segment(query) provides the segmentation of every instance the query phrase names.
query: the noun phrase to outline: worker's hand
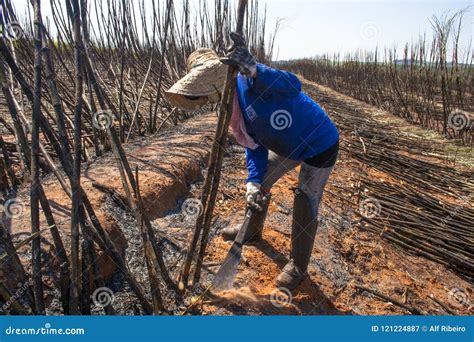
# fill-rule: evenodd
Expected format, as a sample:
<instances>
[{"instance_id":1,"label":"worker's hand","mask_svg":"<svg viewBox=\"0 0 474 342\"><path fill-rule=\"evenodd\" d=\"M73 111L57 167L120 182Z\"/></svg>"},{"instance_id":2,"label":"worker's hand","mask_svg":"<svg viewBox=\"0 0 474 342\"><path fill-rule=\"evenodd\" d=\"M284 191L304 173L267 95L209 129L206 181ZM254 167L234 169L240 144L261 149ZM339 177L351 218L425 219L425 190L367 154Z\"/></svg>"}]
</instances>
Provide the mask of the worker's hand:
<instances>
[{"instance_id":1,"label":"worker's hand","mask_svg":"<svg viewBox=\"0 0 474 342\"><path fill-rule=\"evenodd\" d=\"M252 182L249 182L245 185L247 186L246 199L248 207L249 207L253 210L258 211L262 211L262 205L263 197L260 190L261 186L260 184Z\"/></svg>"},{"instance_id":2,"label":"worker's hand","mask_svg":"<svg viewBox=\"0 0 474 342\"><path fill-rule=\"evenodd\" d=\"M231 44L230 48L227 48L227 52L233 51L236 47L247 47L247 44L244 37L240 34L236 32L230 32L230 34L229 34L232 41L232 46Z\"/></svg>"},{"instance_id":3,"label":"worker's hand","mask_svg":"<svg viewBox=\"0 0 474 342\"><path fill-rule=\"evenodd\" d=\"M245 76L254 77L256 76L256 62L255 58L251 55L247 47L245 40L243 36L235 32L231 32L230 34L233 44L230 49L227 50L227 55L219 60L224 64L240 68L239 69L239 72Z\"/></svg>"},{"instance_id":4,"label":"worker's hand","mask_svg":"<svg viewBox=\"0 0 474 342\"><path fill-rule=\"evenodd\" d=\"M219 60L224 64L236 67L238 67L240 73L245 76L254 78L256 75L256 61L254 57L250 54L249 50L245 47L236 47L235 49L224 57Z\"/></svg>"}]
</instances>

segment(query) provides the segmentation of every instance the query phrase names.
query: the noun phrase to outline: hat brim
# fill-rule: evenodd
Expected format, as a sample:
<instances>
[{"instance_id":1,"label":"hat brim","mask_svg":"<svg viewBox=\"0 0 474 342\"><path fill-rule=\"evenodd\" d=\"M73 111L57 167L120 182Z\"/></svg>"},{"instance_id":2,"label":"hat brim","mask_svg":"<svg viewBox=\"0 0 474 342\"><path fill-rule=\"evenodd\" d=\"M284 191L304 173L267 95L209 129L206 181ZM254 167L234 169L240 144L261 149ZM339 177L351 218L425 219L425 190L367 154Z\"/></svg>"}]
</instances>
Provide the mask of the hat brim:
<instances>
[{"instance_id":1,"label":"hat brim","mask_svg":"<svg viewBox=\"0 0 474 342\"><path fill-rule=\"evenodd\" d=\"M208 103L209 101L207 96L202 96L194 98L196 99L191 99L181 94L166 92L165 94L167 99L173 106L177 107L182 110L187 111L193 111L198 109Z\"/></svg>"},{"instance_id":2,"label":"hat brim","mask_svg":"<svg viewBox=\"0 0 474 342\"><path fill-rule=\"evenodd\" d=\"M210 96L221 91L225 81L225 77L227 70L227 66L223 64L218 60L210 60L194 68L187 74L179 80L169 89L164 93L169 102L173 105L187 111L195 110L209 102L209 98L215 98L215 96Z\"/></svg>"}]
</instances>

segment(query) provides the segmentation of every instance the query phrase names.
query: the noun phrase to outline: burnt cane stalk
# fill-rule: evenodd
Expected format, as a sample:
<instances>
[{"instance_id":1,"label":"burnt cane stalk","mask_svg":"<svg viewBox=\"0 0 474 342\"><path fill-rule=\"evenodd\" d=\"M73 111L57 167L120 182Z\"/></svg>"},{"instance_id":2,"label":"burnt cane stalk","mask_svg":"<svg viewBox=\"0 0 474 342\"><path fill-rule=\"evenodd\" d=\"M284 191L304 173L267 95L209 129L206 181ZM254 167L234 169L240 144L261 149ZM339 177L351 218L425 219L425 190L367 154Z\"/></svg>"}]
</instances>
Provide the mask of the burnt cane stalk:
<instances>
[{"instance_id":1,"label":"burnt cane stalk","mask_svg":"<svg viewBox=\"0 0 474 342\"><path fill-rule=\"evenodd\" d=\"M34 45L35 49L34 60L34 85L33 102L32 121L31 144L31 197L30 201L31 213L31 230L32 234L38 233L40 229L39 204L39 188L40 184L39 173L39 155L40 151L39 146L39 137L41 102L41 88L42 84L41 75L42 64L41 57L41 50L42 46L41 37L41 33L42 27L40 23L41 13L40 0L34 0L34 16L35 22ZM34 296L36 311L39 314L44 314L45 310L43 295L42 272L41 247L41 238L39 236L32 240L32 269Z\"/></svg>"},{"instance_id":2,"label":"burnt cane stalk","mask_svg":"<svg viewBox=\"0 0 474 342\"><path fill-rule=\"evenodd\" d=\"M200 275L200 270L207 245L211 219L213 213L217 191L219 184L221 170L231 113L231 107L233 96L234 96L237 68L229 66L227 70L222 99L219 109L219 118L210 156L205 182L201 196L201 201L203 209L198 217L192 238L190 247L187 252L182 272L179 281L179 287L182 292L187 285L191 265L196 249L199 238L202 234L198 259L196 263L195 272L193 282L198 283ZM244 17L247 4L247 0L240 0L238 10L237 32L242 34Z\"/></svg>"},{"instance_id":3,"label":"burnt cane stalk","mask_svg":"<svg viewBox=\"0 0 474 342\"><path fill-rule=\"evenodd\" d=\"M74 134L74 148L73 175L71 184L72 198L71 233L71 261L72 271L70 299L70 307L71 313L75 314L79 313L78 309L81 278L79 255L79 227L81 211L80 212L81 200L80 175L81 171L81 151L82 147L81 134L82 93L83 91L82 43L81 32L80 9L78 0L72 0L73 11L72 16L75 46L74 51L74 57L76 74L75 87Z\"/></svg>"}]
</instances>

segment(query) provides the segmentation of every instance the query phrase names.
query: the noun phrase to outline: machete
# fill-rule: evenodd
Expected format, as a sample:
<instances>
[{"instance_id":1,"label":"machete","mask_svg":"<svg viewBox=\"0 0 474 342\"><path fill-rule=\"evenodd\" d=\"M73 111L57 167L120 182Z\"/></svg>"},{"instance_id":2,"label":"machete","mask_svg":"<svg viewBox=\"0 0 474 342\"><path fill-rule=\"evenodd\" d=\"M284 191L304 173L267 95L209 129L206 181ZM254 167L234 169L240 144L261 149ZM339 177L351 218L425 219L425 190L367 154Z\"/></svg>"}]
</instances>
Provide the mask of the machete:
<instances>
[{"instance_id":1,"label":"machete","mask_svg":"<svg viewBox=\"0 0 474 342\"><path fill-rule=\"evenodd\" d=\"M249 224L251 217L255 210L247 207L244 221L227 255L219 269L215 277L212 285L212 289L219 291L229 290L233 287L234 280L237 273L241 258L242 250L244 244L244 240ZM263 197L263 201L270 200L266 197Z\"/></svg>"}]
</instances>

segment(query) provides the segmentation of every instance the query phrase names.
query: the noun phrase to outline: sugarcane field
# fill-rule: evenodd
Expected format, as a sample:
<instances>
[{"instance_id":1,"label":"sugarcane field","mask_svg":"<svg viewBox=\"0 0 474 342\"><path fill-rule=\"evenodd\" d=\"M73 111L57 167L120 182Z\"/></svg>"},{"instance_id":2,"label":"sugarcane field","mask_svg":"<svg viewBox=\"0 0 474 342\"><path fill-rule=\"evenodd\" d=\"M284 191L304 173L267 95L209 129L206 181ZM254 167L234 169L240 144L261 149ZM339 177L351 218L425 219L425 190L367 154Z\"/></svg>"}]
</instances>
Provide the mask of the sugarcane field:
<instances>
[{"instance_id":1,"label":"sugarcane field","mask_svg":"<svg viewBox=\"0 0 474 342\"><path fill-rule=\"evenodd\" d=\"M473 12L472 1L405 1L173 0L0 0L0 86L0 321L8 316L441 316L472 318L474 286L474 146ZM443 335L443 341L472 341L474 326L455 335ZM7 332L4 341L13 341L14 336Z\"/></svg>"}]
</instances>

